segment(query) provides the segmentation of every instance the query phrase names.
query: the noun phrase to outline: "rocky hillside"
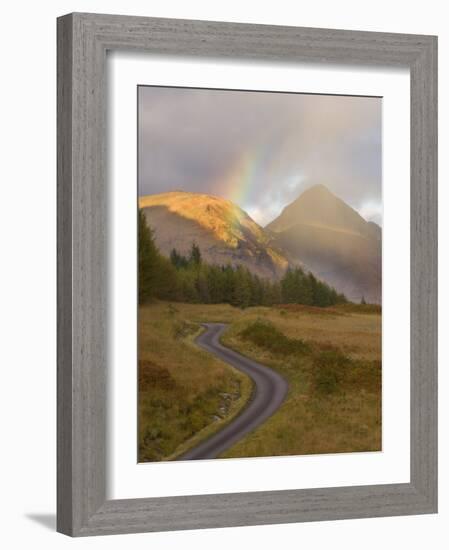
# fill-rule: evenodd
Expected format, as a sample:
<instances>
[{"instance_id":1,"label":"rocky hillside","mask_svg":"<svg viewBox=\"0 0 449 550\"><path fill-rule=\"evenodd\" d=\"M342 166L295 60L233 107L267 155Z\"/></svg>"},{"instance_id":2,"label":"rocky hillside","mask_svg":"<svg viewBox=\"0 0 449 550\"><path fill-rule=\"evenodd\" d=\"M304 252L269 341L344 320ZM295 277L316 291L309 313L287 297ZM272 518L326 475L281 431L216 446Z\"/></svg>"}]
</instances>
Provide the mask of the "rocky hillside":
<instances>
[{"instance_id":1,"label":"rocky hillside","mask_svg":"<svg viewBox=\"0 0 449 550\"><path fill-rule=\"evenodd\" d=\"M205 262L221 265L243 265L252 272L264 278L275 279L282 275L288 267L288 260L269 234L236 205L230 201L210 195L178 191L140 197L139 206L144 212L148 225L154 230L156 243L163 254L168 256L174 247L182 254L189 253L193 241L199 246Z\"/></svg>"}]
</instances>

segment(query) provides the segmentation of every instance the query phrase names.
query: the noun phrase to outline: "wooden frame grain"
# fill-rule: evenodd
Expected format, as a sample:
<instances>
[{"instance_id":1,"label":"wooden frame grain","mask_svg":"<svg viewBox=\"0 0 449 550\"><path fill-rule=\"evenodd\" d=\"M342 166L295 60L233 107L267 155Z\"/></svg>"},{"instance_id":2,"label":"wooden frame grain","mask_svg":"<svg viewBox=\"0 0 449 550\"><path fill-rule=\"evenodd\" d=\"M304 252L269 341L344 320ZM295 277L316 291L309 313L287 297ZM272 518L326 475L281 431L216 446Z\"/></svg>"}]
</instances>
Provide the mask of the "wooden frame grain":
<instances>
[{"instance_id":1,"label":"wooden frame grain","mask_svg":"<svg viewBox=\"0 0 449 550\"><path fill-rule=\"evenodd\" d=\"M74 13L58 18L58 422L57 530L75 536L203 528L430 513L437 512L437 37L429 36L286 27ZM105 388L107 368L107 251L106 104L105 54L109 50L132 50L143 52L207 57L368 64L409 67L411 77L411 483L351 487L118 500L106 500L106 397Z\"/></svg>"}]
</instances>

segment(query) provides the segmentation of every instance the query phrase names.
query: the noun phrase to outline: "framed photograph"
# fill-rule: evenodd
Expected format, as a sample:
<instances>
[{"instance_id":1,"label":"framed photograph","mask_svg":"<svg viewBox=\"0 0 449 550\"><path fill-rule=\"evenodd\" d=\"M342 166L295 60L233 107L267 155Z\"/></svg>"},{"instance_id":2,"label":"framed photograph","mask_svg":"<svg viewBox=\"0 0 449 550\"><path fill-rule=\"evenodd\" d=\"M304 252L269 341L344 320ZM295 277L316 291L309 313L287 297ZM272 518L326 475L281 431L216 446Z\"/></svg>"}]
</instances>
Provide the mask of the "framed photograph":
<instances>
[{"instance_id":1,"label":"framed photograph","mask_svg":"<svg viewBox=\"0 0 449 550\"><path fill-rule=\"evenodd\" d=\"M432 513L437 511L437 38L429 36L162 19L77 13L58 18L58 532L78 536Z\"/></svg>"}]
</instances>

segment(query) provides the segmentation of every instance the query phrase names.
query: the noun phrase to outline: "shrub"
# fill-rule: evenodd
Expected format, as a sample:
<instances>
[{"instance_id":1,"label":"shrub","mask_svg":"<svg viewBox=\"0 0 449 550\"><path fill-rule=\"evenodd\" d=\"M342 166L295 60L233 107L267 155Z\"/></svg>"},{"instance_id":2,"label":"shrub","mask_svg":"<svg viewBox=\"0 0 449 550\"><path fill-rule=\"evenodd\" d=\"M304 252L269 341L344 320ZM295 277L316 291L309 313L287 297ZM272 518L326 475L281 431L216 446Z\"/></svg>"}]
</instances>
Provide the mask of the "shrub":
<instances>
[{"instance_id":1,"label":"shrub","mask_svg":"<svg viewBox=\"0 0 449 550\"><path fill-rule=\"evenodd\" d=\"M195 323L188 322L184 320L175 321L172 326L172 334L175 339L185 338L190 335L195 333L199 329L199 325Z\"/></svg>"},{"instance_id":2,"label":"shrub","mask_svg":"<svg viewBox=\"0 0 449 550\"><path fill-rule=\"evenodd\" d=\"M285 356L295 354L304 354L310 351L310 346L300 339L293 339L286 336L281 332L271 323L267 321L257 320L248 326L240 333L240 337L244 340L249 341L258 346L276 355L280 355Z\"/></svg>"},{"instance_id":3,"label":"shrub","mask_svg":"<svg viewBox=\"0 0 449 550\"><path fill-rule=\"evenodd\" d=\"M381 392L382 374L382 365L380 360L369 361L365 360L356 360L358 361L353 361L352 368L348 370L346 383L348 387L350 386L355 389L364 390L370 392Z\"/></svg>"},{"instance_id":4,"label":"shrub","mask_svg":"<svg viewBox=\"0 0 449 550\"><path fill-rule=\"evenodd\" d=\"M317 392L324 394L331 394L339 390L346 380L348 370L351 366L351 360L337 350L321 351L315 358L314 362L313 377L313 384Z\"/></svg>"},{"instance_id":5,"label":"shrub","mask_svg":"<svg viewBox=\"0 0 449 550\"><path fill-rule=\"evenodd\" d=\"M346 303L342 303L335 306L339 311L347 313L375 314L382 314L382 306L379 304L372 304L364 303L366 304Z\"/></svg>"},{"instance_id":6,"label":"shrub","mask_svg":"<svg viewBox=\"0 0 449 550\"><path fill-rule=\"evenodd\" d=\"M168 390L173 389L177 384L167 369L149 360L139 360L138 387L140 392L144 392L156 387L161 389Z\"/></svg>"}]
</instances>

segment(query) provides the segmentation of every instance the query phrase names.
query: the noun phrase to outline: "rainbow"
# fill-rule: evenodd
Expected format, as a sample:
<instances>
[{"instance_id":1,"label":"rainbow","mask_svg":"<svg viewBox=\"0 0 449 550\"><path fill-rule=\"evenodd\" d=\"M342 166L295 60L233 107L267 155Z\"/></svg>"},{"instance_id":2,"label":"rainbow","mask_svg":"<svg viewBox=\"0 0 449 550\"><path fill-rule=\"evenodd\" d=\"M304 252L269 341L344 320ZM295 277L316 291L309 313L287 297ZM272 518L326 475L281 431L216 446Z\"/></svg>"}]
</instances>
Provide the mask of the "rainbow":
<instances>
[{"instance_id":1,"label":"rainbow","mask_svg":"<svg viewBox=\"0 0 449 550\"><path fill-rule=\"evenodd\" d=\"M221 192L221 196L242 207L243 207L249 198L255 182L263 175L265 176L271 172L274 158L275 158L274 149L271 144L265 142L244 151L233 165L226 176L220 181Z\"/></svg>"}]
</instances>

